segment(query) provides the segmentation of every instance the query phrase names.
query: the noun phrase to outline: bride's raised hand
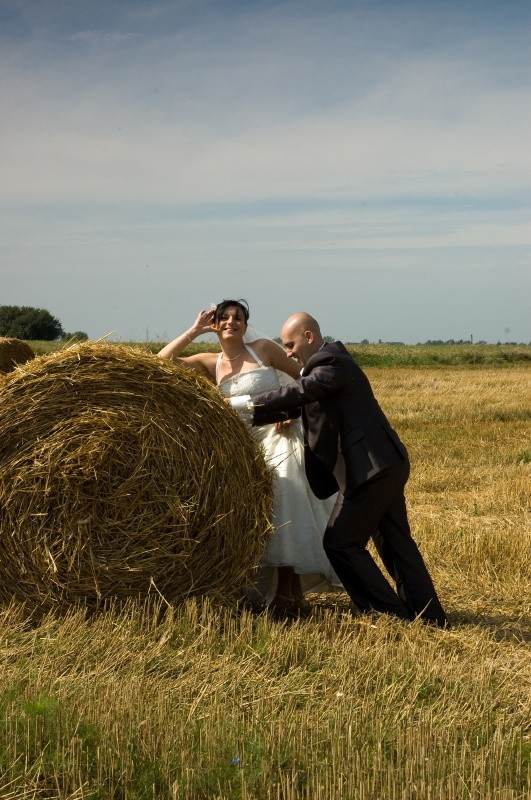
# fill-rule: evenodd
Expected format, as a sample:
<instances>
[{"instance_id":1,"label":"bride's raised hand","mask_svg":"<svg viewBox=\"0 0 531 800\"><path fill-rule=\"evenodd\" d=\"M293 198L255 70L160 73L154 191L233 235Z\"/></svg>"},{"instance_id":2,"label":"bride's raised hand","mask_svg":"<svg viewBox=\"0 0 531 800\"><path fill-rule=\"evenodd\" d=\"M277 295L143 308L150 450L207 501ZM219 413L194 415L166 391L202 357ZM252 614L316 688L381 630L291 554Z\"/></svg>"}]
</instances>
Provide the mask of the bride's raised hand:
<instances>
[{"instance_id":1,"label":"bride's raised hand","mask_svg":"<svg viewBox=\"0 0 531 800\"><path fill-rule=\"evenodd\" d=\"M199 313L192 327L197 336L204 333L217 332L217 327L214 321L215 310L208 310L202 309Z\"/></svg>"}]
</instances>

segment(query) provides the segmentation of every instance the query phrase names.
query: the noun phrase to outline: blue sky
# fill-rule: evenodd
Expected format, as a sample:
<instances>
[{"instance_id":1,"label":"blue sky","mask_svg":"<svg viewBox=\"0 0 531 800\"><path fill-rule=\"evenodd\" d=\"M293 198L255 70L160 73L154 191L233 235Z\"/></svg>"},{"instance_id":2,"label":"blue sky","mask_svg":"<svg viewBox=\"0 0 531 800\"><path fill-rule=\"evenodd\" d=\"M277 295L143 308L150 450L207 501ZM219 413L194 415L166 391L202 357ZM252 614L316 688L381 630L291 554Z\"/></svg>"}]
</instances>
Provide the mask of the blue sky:
<instances>
[{"instance_id":1,"label":"blue sky","mask_svg":"<svg viewBox=\"0 0 531 800\"><path fill-rule=\"evenodd\" d=\"M198 310L225 297L247 298L255 327L274 337L290 312L306 309L321 321L323 333L348 341L419 341L448 338L531 342L530 51L531 7L528 0L435 0L383 2L379 0L251 0L247 2L199 0L0 0L0 161L0 304L47 307L69 331L84 330L92 337L167 340L191 325Z\"/></svg>"}]
</instances>

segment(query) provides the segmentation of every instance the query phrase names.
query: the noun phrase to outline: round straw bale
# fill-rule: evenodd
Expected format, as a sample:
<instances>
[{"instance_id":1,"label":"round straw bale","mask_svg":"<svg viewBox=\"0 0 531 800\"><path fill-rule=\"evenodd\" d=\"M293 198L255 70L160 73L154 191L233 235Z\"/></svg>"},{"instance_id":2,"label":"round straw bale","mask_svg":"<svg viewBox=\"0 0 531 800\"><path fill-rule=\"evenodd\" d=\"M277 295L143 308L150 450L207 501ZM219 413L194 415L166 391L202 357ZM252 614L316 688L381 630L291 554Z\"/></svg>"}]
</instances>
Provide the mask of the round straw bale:
<instances>
[{"instance_id":1,"label":"round straw bale","mask_svg":"<svg viewBox=\"0 0 531 800\"><path fill-rule=\"evenodd\" d=\"M259 560L271 532L272 476L247 427L226 403L214 385L195 372L133 347L100 343L84 343L31 361L3 379L0 394L0 600L7 601L14 597L46 611L80 601L90 604L109 598L142 597L158 591L170 602L205 593L226 597L242 586Z\"/></svg>"},{"instance_id":2,"label":"round straw bale","mask_svg":"<svg viewBox=\"0 0 531 800\"><path fill-rule=\"evenodd\" d=\"M4 337L0 337L0 373L7 373L12 371L18 364L22 364L35 357L35 353L31 347L25 342L16 338Z\"/></svg>"}]
</instances>

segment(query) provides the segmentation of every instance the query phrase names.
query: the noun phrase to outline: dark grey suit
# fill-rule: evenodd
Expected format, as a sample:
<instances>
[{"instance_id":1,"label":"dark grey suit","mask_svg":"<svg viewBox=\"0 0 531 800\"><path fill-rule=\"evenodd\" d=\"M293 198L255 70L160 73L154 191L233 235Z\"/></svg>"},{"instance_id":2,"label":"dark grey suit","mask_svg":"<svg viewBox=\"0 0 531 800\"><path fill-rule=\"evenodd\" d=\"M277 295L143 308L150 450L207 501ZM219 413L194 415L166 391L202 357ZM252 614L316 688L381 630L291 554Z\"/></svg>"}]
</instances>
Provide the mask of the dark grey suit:
<instances>
[{"instance_id":1,"label":"dark grey suit","mask_svg":"<svg viewBox=\"0 0 531 800\"><path fill-rule=\"evenodd\" d=\"M443 626L449 624L421 555L411 535L404 496L404 487L409 475L409 463L407 451L376 401L368 379L341 342L325 345L307 361L300 378L293 384L268 393L253 396L255 424L259 425L273 412L282 410L292 412L301 407L305 437L305 463L308 480L313 492L322 499L338 491L338 497L324 535L323 545L331 564L357 607L362 611L382 611L407 619L417 616ZM386 567L396 581L397 593L392 589L366 548L372 535Z\"/></svg>"}]
</instances>

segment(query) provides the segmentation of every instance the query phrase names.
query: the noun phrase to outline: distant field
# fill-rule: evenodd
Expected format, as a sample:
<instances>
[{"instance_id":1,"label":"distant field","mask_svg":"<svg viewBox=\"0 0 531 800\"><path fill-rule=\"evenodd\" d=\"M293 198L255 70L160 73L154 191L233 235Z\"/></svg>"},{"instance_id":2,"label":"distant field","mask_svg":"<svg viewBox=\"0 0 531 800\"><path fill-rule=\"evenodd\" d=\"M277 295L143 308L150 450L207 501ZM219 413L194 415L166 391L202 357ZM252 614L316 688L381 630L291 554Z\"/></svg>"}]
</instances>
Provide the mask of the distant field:
<instances>
[{"instance_id":1,"label":"distant field","mask_svg":"<svg viewBox=\"0 0 531 800\"><path fill-rule=\"evenodd\" d=\"M407 492L413 529L454 627L443 631L378 617L352 617L345 594L310 596L313 616L291 626L201 599L173 609L158 605L109 610L91 618L80 611L29 622L20 606L0 609L0 797L4 800L361 800L528 800L531 781L531 440L531 371L527 359L473 368L458 366L366 368L381 404L411 451L412 473ZM516 354L518 349L491 347L476 352ZM360 350L379 353L385 345Z\"/></svg>"},{"instance_id":2,"label":"distant field","mask_svg":"<svg viewBox=\"0 0 531 800\"><path fill-rule=\"evenodd\" d=\"M355 359L361 366L424 366L495 365L502 366L521 363L531 363L531 345L396 345L384 344L346 345ZM39 355L54 351L70 345L59 342L39 342L28 342ZM197 352L218 351L219 345L211 343L195 343L183 350L183 355L191 355ZM125 342L124 344L143 348L155 353L164 347L165 342Z\"/></svg>"}]
</instances>

